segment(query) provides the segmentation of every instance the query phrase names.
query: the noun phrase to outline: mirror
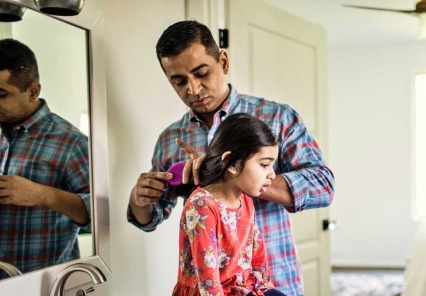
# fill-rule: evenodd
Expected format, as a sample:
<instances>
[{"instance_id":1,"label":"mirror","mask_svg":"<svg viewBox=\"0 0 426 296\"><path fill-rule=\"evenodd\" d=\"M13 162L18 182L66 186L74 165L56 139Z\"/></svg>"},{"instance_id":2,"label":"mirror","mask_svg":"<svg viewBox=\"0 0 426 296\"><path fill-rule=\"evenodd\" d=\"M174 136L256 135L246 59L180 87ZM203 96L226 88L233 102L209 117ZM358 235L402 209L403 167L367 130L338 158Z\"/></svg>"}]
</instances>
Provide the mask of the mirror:
<instances>
[{"instance_id":1,"label":"mirror","mask_svg":"<svg viewBox=\"0 0 426 296\"><path fill-rule=\"evenodd\" d=\"M110 257L109 246L109 217L107 181L106 127L105 84L103 55L100 46L103 20L102 13L88 3L77 17L55 17L42 14L38 12L33 1L27 0L10 0L9 2L21 5L27 9L22 21L11 23L0 23L0 38L12 37L29 46L34 52L38 61L42 89L40 97L45 99L51 111L57 114L79 128L81 132L87 135L89 140L91 213L92 219L91 231L87 233L80 233L78 238L81 252L81 259L71 261L2 281L11 283L18 278L42 278L44 274L57 273L67 265L79 261L91 263L99 267L105 274L109 274Z\"/></svg>"},{"instance_id":2,"label":"mirror","mask_svg":"<svg viewBox=\"0 0 426 296\"><path fill-rule=\"evenodd\" d=\"M0 23L0 38L12 38L26 44L34 53L38 62L41 87L40 98L43 98L51 111L69 122L80 130L85 136L89 136L89 116L88 112L89 100L87 41L87 34L86 30L65 23L46 15L27 9L22 20L17 22L6 22ZM64 227L64 223L71 224L69 232L78 233L78 249L81 255L69 253L69 255L63 253L53 256L44 264L42 260L20 259L20 254L25 254L24 249L29 249L31 238L25 238L22 247L9 247L10 243L2 239L1 245L0 260L14 265L23 273L32 271L58 263L72 260L79 257L83 258L93 255L93 241L90 226L78 229L69 219L61 217L61 226L55 227ZM57 246L61 245L60 241L65 239L65 236L69 237L69 247L74 245L75 236L66 234L60 235L62 231L57 234L57 242L51 243ZM7 241L19 240L24 234L19 231L12 238L5 226L4 233ZM10 209L15 209L20 212L27 211L27 208L3 206L5 215L11 213ZM0 271L0 279L9 277ZM90 198L89 192L83 191L84 197ZM4 171L3 174L13 174L13 171ZM68 249L78 250L76 246ZM84 173L89 177L89 171ZM11 252L15 254L12 259ZM31 169L27 167L24 171ZM30 224L36 221L29 221ZM20 225L20 221L15 222ZM50 237L46 241L50 242ZM44 33L48 30L49 34Z\"/></svg>"}]
</instances>

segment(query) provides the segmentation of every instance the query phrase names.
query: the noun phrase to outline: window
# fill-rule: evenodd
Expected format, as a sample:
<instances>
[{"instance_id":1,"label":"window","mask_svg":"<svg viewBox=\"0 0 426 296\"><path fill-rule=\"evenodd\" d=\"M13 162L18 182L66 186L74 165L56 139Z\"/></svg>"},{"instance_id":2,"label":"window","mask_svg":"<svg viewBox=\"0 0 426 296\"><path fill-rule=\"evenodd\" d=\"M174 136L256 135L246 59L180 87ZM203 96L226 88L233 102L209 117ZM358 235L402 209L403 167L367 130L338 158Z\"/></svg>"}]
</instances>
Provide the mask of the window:
<instances>
[{"instance_id":1,"label":"window","mask_svg":"<svg viewBox=\"0 0 426 296\"><path fill-rule=\"evenodd\" d=\"M415 188L414 211L414 216L416 220L426 220L426 73L418 73L415 77Z\"/></svg>"}]
</instances>

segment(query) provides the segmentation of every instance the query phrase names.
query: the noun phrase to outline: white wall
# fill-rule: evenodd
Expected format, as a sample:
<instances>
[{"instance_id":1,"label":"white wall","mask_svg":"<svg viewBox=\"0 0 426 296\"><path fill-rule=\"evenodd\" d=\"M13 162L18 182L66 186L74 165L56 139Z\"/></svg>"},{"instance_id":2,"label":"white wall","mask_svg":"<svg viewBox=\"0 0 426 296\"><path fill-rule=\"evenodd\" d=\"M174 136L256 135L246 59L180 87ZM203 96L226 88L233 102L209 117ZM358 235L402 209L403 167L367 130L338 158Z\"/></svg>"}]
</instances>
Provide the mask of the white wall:
<instances>
[{"instance_id":1,"label":"white wall","mask_svg":"<svg viewBox=\"0 0 426 296\"><path fill-rule=\"evenodd\" d=\"M50 17L27 10L23 21L12 23L12 36L28 45L34 52L37 58L40 73L41 91L40 97L45 99L51 111L70 121L76 127L83 128L80 124L80 117L81 113L88 112L88 76L86 44L86 35L85 31L73 26L58 21Z\"/></svg>"},{"instance_id":2,"label":"white wall","mask_svg":"<svg viewBox=\"0 0 426 296\"><path fill-rule=\"evenodd\" d=\"M331 252L332 264L338 266L405 266L412 247L415 228L411 213L412 199L412 138L411 134L413 90L413 79L415 71L426 69L426 45L419 42L419 46L394 46L372 47L359 46L332 48L329 54L329 74L330 162L336 176L336 197L331 209L331 217L340 223L340 227L331 234Z\"/></svg>"},{"instance_id":3,"label":"white wall","mask_svg":"<svg viewBox=\"0 0 426 296\"><path fill-rule=\"evenodd\" d=\"M140 173L150 170L150 162L157 136L170 122L181 117L185 111L185 107L169 84L158 63L155 53L155 45L163 30L172 23L184 19L184 0L120 0L96 0L104 12L105 24L107 67L107 83L109 155L109 168L111 201L110 205L111 221L112 275L107 283L97 286L98 295L148 295L170 295L177 278L178 258L178 229L179 209L153 233L144 233L126 221L126 212L130 192Z\"/></svg>"}]
</instances>

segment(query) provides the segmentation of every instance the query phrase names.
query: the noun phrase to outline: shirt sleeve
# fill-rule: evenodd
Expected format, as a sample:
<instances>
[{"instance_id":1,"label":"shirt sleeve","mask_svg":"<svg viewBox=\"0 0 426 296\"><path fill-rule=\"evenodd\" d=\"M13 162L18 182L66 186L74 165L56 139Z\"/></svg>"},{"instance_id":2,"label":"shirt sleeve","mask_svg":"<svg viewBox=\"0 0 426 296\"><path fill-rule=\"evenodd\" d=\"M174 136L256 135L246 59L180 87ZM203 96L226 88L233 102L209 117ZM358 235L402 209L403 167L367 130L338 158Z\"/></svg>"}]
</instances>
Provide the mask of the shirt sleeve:
<instances>
[{"instance_id":1,"label":"shirt sleeve","mask_svg":"<svg viewBox=\"0 0 426 296\"><path fill-rule=\"evenodd\" d=\"M67 191L78 194L82 200L85 206L87 213L91 213L90 185L89 162L88 139L82 137L72 146L67 163L65 186L67 187ZM84 227L84 230L90 231L90 223ZM83 224L78 226L83 227Z\"/></svg>"},{"instance_id":2,"label":"shirt sleeve","mask_svg":"<svg viewBox=\"0 0 426 296\"><path fill-rule=\"evenodd\" d=\"M198 280L198 285L201 295L212 295L219 296L224 294L220 280L219 265L219 251L216 237L216 230L219 218L208 204L204 202L202 206L198 200L186 207L183 213L184 217L183 221L185 231L189 238L191 251L193 258L193 262Z\"/></svg>"},{"instance_id":3,"label":"shirt sleeve","mask_svg":"<svg viewBox=\"0 0 426 296\"><path fill-rule=\"evenodd\" d=\"M171 193L167 193L173 189L170 186L160 198L158 203L153 205L153 212L151 221L149 224L145 225L140 224L134 216L130 209L130 205L128 205L127 214L127 218L128 222L132 224L138 228L146 232L151 232L156 230L157 226L163 222L166 219L170 217L172 210L177 204L177 198L167 198Z\"/></svg>"},{"instance_id":4,"label":"shirt sleeve","mask_svg":"<svg viewBox=\"0 0 426 296\"><path fill-rule=\"evenodd\" d=\"M326 164L321 151L315 139L311 136L302 120L295 110L288 107L289 111L283 116L284 120L281 133L283 134L280 145L280 167L281 175L287 182L294 200L294 207L286 207L288 211L295 212L315 208L325 207L331 204L334 196L334 178L333 174Z\"/></svg>"},{"instance_id":5,"label":"shirt sleeve","mask_svg":"<svg viewBox=\"0 0 426 296\"><path fill-rule=\"evenodd\" d=\"M145 232L152 232L165 220L169 218L175 206L176 206L179 194L175 193L177 187L167 186L167 188L160 197L158 204L153 204L153 215L150 223L146 225L143 225L138 222L130 210L130 205L128 205L127 214L127 218L128 222ZM167 137L166 128L159 136L155 146L153 156L151 161L152 165L150 172L165 172L167 169L164 163L164 159L166 158L166 154L173 154L169 151L176 145L174 141L175 137Z\"/></svg>"}]
</instances>

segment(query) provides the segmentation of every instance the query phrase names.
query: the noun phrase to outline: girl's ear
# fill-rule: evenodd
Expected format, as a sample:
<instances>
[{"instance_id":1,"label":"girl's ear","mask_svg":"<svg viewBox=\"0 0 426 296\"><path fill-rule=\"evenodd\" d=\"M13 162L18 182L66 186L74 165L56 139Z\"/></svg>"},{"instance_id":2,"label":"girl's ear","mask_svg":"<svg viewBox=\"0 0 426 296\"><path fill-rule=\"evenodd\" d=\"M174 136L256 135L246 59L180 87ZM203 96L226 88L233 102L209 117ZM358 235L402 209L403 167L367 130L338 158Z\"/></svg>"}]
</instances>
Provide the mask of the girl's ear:
<instances>
[{"instance_id":1,"label":"girl's ear","mask_svg":"<svg viewBox=\"0 0 426 296\"><path fill-rule=\"evenodd\" d=\"M231 167L228 167L227 171L232 174L234 175L237 174L237 169L233 166L229 166Z\"/></svg>"},{"instance_id":2,"label":"girl's ear","mask_svg":"<svg viewBox=\"0 0 426 296\"><path fill-rule=\"evenodd\" d=\"M235 175L237 172L237 168L235 166L231 166L227 168L227 171L232 174ZM231 151L227 151L222 154L222 161L224 161L228 156L229 155L231 154Z\"/></svg>"},{"instance_id":3,"label":"girl's ear","mask_svg":"<svg viewBox=\"0 0 426 296\"><path fill-rule=\"evenodd\" d=\"M236 168L235 166L231 166L227 168L227 171L232 174L236 174L237 172ZM228 157L231 153L231 151L227 151L223 153L221 157L221 160L224 161L226 157Z\"/></svg>"}]
</instances>

